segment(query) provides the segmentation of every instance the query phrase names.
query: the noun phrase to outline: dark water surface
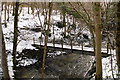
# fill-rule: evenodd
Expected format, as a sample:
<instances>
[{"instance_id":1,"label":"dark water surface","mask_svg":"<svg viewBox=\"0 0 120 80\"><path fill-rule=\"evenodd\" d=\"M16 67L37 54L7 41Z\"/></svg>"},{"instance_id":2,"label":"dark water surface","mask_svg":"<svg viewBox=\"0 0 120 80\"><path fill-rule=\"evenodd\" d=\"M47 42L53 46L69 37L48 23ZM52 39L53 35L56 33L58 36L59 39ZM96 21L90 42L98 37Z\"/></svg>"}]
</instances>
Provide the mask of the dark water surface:
<instances>
[{"instance_id":1,"label":"dark water surface","mask_svg":"<svg viewBox=\"0 0 120 80\"><path fill-rule=\"evenodd\" d=\"M68 54L63 54L55 56L50 57L50 56L46 58L45 74L45 78L48 79L46 78L50 79L49 78L53 79L54 77L54 79L57 78L55 79L62 78L60 79L66 78L70 79L74 78L78 79L77 78L81 79L79 78L83 78L86 72L86 70L87 72L89 68L94 59L94 56L79 54L74 53L70 53ZM35 79L40 79L41 77L41 64L37 63L24 67L21 67L17 68L16 73L16 77L19 78L27 78L25 79L29 78L31 79L32 77L32 80Z\"/></svg>"}]
</instances>

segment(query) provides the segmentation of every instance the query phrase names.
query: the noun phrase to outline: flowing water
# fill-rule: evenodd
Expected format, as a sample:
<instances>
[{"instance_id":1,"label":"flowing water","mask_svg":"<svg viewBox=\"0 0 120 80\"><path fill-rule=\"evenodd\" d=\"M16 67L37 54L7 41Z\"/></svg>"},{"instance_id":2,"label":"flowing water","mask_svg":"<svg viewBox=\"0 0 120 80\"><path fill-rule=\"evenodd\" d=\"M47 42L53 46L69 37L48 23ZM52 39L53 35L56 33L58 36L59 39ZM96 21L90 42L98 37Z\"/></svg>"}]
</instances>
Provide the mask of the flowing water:
<instances>
[{"instance_id":1,"label":"flowing water","mask_svg":"<svg viewBox=\"0 0 120 80\"><path fill-rule=\"evenodd\" d=\"M86 73L89 69L91 65L91 64L94 60L94 56L86 55L75 53L69 53L65 54L63 51L64 54L56 55L55 57L55 55L51 57L50 55L55 53L49 53L48 57L49 55L49 57L46 58L45 78L83 78ZM16 74L17 78L31 78L36 79L37 77L37 79L41 78L41 65L36 63L37 64L29 65L31 66L21 67L17 68Z\"/></svg>"}]
</instances>

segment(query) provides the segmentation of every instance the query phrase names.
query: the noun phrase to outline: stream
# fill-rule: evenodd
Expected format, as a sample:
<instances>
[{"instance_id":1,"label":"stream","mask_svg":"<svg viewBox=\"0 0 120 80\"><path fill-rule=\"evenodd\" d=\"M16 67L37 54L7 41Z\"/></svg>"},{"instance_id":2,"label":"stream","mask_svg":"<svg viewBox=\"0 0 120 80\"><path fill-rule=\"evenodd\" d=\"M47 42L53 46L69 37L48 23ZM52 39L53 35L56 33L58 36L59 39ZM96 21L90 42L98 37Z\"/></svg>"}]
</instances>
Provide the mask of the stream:
<instances>
[{"instance_id":1,"label":"stream","mask_svg":"<svg viewBox=\"0 0 120 80\"><path fill-rule=\"evenodd\" d=\"M84 78L84 76L89 69L91 65L94 60L94 56L87 55L83 54L73 53L69 53L58 51L54 52L56 53L48 52L48 54L46 59L45 72L44 77L47 79L61 79L63 80L64 78L69 79L73 78L77 79L78 77L78 79L82 78L80 79ZM36 79L34 80L39 79L40 79L42 75L40 74L42 73L41 70L41 66L40 62L36 61L38 62L36 62L33 64L25 66L19 66L16 71L16 77L18 80L25 79L31 80Z\"/></svg>"}]
</instances>

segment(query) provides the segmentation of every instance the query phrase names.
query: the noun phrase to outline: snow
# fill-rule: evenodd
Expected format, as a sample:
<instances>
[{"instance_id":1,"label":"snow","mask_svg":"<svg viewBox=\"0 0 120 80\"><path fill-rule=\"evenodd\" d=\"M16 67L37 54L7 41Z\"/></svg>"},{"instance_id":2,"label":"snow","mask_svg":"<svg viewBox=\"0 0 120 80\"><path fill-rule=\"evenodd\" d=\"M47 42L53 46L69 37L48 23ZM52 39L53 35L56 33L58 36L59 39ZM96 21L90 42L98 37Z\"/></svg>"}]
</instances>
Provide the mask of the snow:
<instances>
[{"instance_id":1,"label":"snow","mask_svg":"<svg viewBox=\"0 0 120 80\"><path fill-rule=\"evenodd\" d=\"M54 57L60 55L66 54L66 52L61 51L63 52L59 51L55 51L54 53L52 52L53 53L48 53L48 57Z\"/></svg>"},{"instance_id":2,"label":"snow","mask_svg":"<svg viewBox=\"0 0 120 80\"><path fill-rule=\"evenodd\" d=\"M10 54L8 54L7 58L8 62L8 66L9 74L11 79L14 78L14 74L13 67L12 55Z\"/></svg>"},{"instance_id":3,"label":"snow","mask_svg":"<svg viewBox=\"0 0 120 80\"><path fill-rule=\"evenodd\" d=\"M88 51L93 51L95 50L91 47L83 47L83 50ZM73 46L73 49L80 50L82 50L82 46ZM63 48L71 49L71 46L69 45L65 45L64 43ZM105 52L106 54L107 50L106 48L102 48L102 52ZM55 44L55 47L61 47L61 44ZM48 46L53 46L53 43L47 43ZM38 42L34 43L39 45L39 42L37 43ZM41 45L44 45L44 43L41 43Z\"/></svg>"},{"instance_id":4,"label":"snow","mask_svg":"<svg viewBox=\"0 0 120 80\"><path fill-rule=\"evenodd\" d=\"M33 45L33 41L28 41L26 44L26 41L21 41L18 45L17 51L18 49L19 52L23 52L21 51L26 48L29 49L35 49L35 47L31 46L31 42Z\"/></svg>"},{"instance_id":5,"label":"snow","mask_svg":"<svg viewBox=\"0 0 120 80\"><path fill-rule=\"evenodd\" d=\"M23 9L19 17L18 27L19 27L19 31L20 31L18 39L19 42L17 47L17 51L21 52L24 48L29 49L36 49L30 44L33 44L33 38L35 38L35 42L36 44L38 43L39 45L39 38L41 34L40 32L36 32L24 30L21 30L20 28L24 28L28 27L29 28L33 28L40 25L40 22L37 15L27 14L27 8L23 8L24 10ZM5 36L6 49L12 51L13 45L13 36L14 26L13 28L14 24L14 17L10 15L10 20L11 21L7 22L7 27L6 29L3 24L2 28L3 27L4 36ZM109 56L108 58L104 58L102 59L103 69L103 78L107 78L105 77L108 76L112 77L111 69L110 58ZM8 60L8 65L10 77L12 78L14 74L13 71L12 67L13 65L12 61L12 57L9 53L7 58ZM56 40L57 39L61 39L62 38L60 34L62 34L60 33L64 31L63 30L58 28L59 27L54 26L55 32L56 33L50 38L48 39L53 39L54 35L55 35ZM29 65L36 62L36 60L32 59L21 60L21 65L24 66ZM114 74L116 75L117 68L116 67L115 50L112 50L113 55L114 55L112 59L113 59ZM53 21L54 19L53 23L57 22L55 21L60 21L60 15L54 15L50 18L52 18ZM83 47L84 50L89 51L93 51L93 48L89 47ZM81 50L83 48L80 46L73 46L73 49ZM44 16L40 16L40 18L43 25L44 22ZM72 48L68 45L65 45L64 43L63 47L66 48L70 49ZM4 12L2 12L2 23L4 23ZM58 55L66 53L64 52L62 53L58 51L55 55ZM102 52L106 52L107 50L106 48L102 48ZM55 44L56 47L61 47L61 44ZM82 31L82 32L90 35L91 34L86 31ZM48 43L48 46L53 46L53 44L52 43ZM53 31L53 27L51 27L51 34ZM48 53L51 55L54 53ZM44 45L44 42L41 44ZM35 12L37 12L36 10Z\"/></svg>"},{"instance_id":6,"label":"snow","mask_svg":"<svg viewBox=\"0 0 120 80\"><path fill-rule=\"evenodd\" d=\"M106 58L103 58L102 61L103 66L102 64L103 68L103 74L104 78L108 77L109 78L113 78L112 74L112 70L113 68L113 72L115 79L117 76L116 77L117 71L118 70L116 64L116 51L115 50L111 50L112 55L112 59L111 56ZM112 60L112 68L111 65L111 58ZM109 52L110 54L110 51Z\"/></svg>"},{"instance_id":7,"label":"snow","mask_svg":"<svg viewBox=\"0 0 120 80\"><path fill-rule=\"evenodd\" d=\"M35 59L25 59L19 62L21 63L16 66L26 66L32 64L33 64L38 61Z\"/></svg>"}]
</instances>

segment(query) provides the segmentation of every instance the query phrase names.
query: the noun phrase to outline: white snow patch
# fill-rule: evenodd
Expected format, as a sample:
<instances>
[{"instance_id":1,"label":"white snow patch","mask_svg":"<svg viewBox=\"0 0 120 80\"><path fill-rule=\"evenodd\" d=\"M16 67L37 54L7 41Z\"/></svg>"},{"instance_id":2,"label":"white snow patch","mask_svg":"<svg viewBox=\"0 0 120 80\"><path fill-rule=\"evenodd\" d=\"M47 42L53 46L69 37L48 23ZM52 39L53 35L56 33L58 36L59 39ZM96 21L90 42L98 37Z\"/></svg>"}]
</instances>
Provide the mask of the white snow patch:
<instances>
[{"instance_id":1,"label":"white snow patch","mask_svg":"<svg viewBox=\"0 0 120 80\"><path fill-rule=\"evenodd\" d=\"M11 79L15 77L12 76L14 76L13 67L12 55L10 54L8 54L7 58L8 62L8 66L9 74Z\"/></svg>"}]
</instances>

